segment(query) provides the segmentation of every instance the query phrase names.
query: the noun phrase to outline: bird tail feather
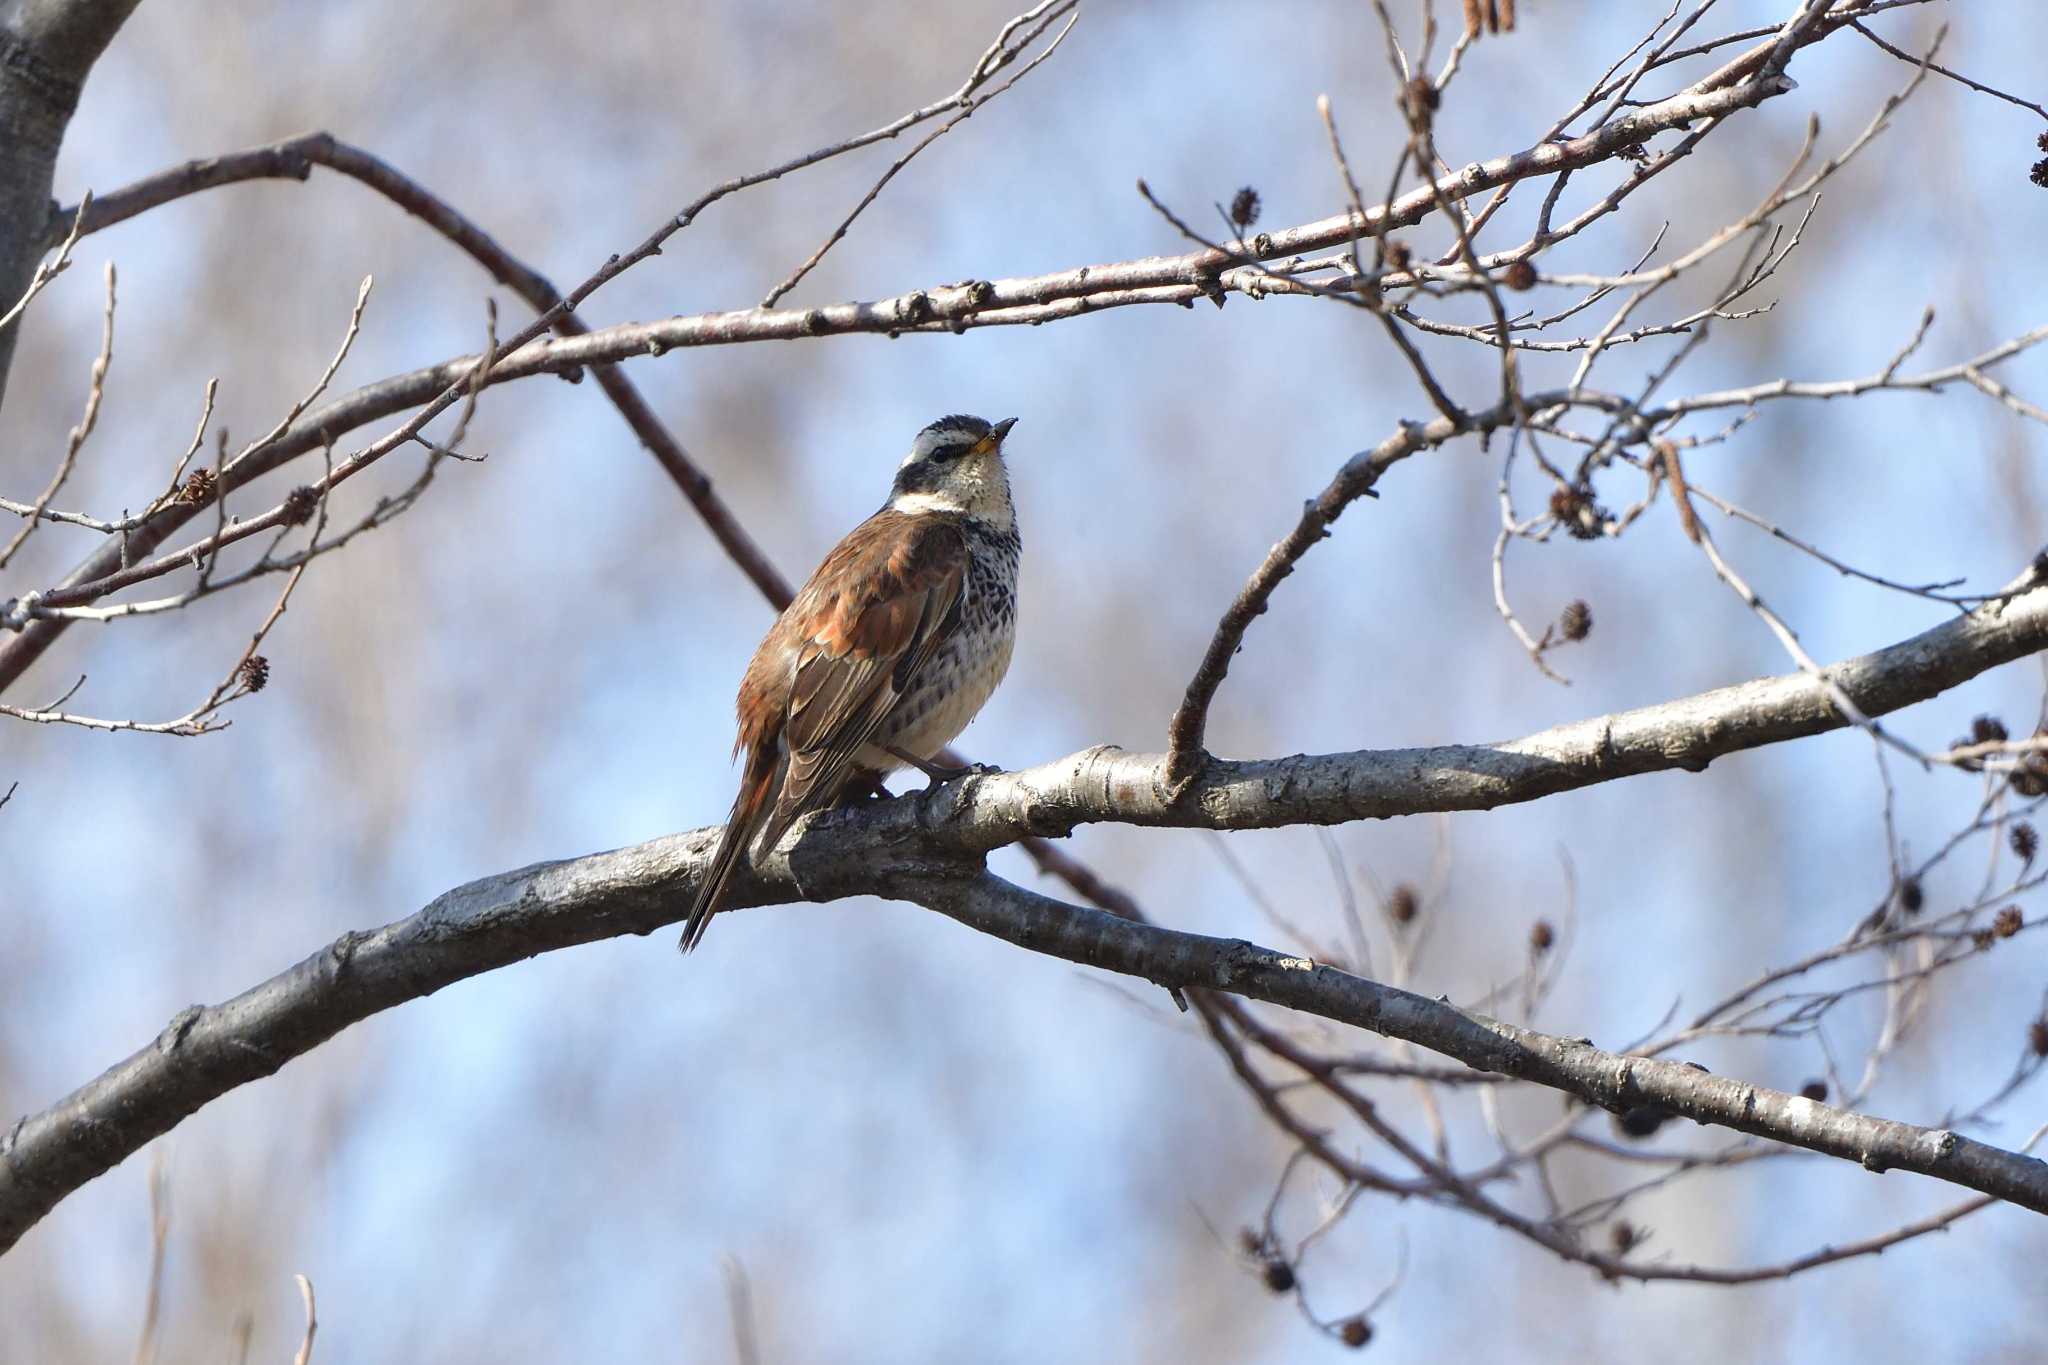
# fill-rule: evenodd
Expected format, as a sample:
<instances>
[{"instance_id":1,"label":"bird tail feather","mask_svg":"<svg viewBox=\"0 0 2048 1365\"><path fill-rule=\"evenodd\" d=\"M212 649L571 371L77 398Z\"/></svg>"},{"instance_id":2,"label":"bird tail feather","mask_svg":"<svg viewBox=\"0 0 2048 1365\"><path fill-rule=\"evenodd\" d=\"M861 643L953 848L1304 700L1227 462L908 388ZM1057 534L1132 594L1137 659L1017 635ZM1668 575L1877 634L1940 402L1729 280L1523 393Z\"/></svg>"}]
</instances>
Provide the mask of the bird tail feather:
<instances>
[{"instance_id":1,"label":"bird tail feather","mask_svg":"<svg viewBox=\"0 0 2048 1365\"><path fill-rule=\"evenodd\" d=\"M701 939L712 916L723 907L724 895L758 834L769 805L768 797L776 784L773 780L779 759L774 749L750 753L741 787L685 923L678 949L684 953L691 951Z\"/></svg>"}]
</instances>

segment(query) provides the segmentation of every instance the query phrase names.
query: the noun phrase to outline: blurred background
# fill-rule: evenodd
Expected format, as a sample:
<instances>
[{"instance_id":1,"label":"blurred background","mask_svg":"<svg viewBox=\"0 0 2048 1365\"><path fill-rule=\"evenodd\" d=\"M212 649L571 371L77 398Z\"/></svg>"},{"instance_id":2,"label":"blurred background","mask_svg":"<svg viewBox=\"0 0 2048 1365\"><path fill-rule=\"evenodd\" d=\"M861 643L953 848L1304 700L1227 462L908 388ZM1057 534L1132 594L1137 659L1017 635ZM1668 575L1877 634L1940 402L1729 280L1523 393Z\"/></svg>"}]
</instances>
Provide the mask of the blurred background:
<instances>
[{"instance_id":1,"label":"blurred background","mask_svg":"<svg viewBox=\"0 0 2048 1365\"><path fill-rule=\"evenodd\" d=\"M302 1331L295 1271L319 1288L319 1361L722 1360L734 1352L722 1262L744 1266L765 1361L1088 1360L1288 1361L1338 1353L1237 1254L1289 1152L1191 1023L1146 990L1004 946L915 907L865 901L734 914L685 962L664 935L555 953L385 1014L203 1111L158 1145L169 1190L160 1359L287 1359ZM185 1004L227 998L343 933L396 919L472 876L714 822L731 799L729 697L770 613L596 390L540 380L490 392L470 438L487 463L446 467L420 507L313 569L268 645L272 684L197 740L0 728L0 848L0 1115L36 1111L145 1042ZM915 429L952 410L1022 418L1009 448L1027 548L1016 665L962 746L979 760L1025 766L1102 742L1153 750L1228 597L1342 460L1428 407L1376 325L1339 306L1232 296L1225 309L1130 308L1055 326L678 351L630 371L775 561L796 578L875 504ZM566 287L713 183L880 124L954 89L1017 0L942 6L218 1L144 4L92 76L58 176L67 203L182 161L322 128L392 160ZM819 303L1183 249L1132 188L1139 176L1195 223L1250 184L1275 228L1334 213L1342 203L1313 102L1329 92L1367 186L1383 185L1397 137L1380 34L1362 6L1088 3L1053 60L912 163L789 303ZM1433 929L1414 987L1469 1000L1522 969L1537 918L1566 927L1562 978L1534 1025L1617 1045L1839 935L1888 894L1881 788L1867 739L1850 733L1496 812L1336 830L1338 871L1358 893L1415 882ZM1657 507L1621 540L1516 548L1509 590L1533 629L1582 597L1596 625L1544 681L1493 611L1489 578L1499 460L1467 443L1402 464L1305 562L1254 628L1211 717L1211 747L1229 756L1489 740L1789 668L1777 645ZM319 172L192 197L92 239L30 313L0 422L0 492L33 496L76 419L100 326L100 262L120 265L116 354L99 430L61 504L108 515L149 498L188 439L208 377L237 438L267 429L322 369L365 273L377 287L336 391L478 347L491 281L439 239L354 183ZM1347 1312L1406 1270L1370 1348L1384 1359L1593 1359L1642 1349L1679 1360L2036 1359L2048 1221L2001 1207L1888 1254L1753 1288L1609 1285L1469 1216L1368 1198L1301 1270L1319 1312ZM1921 362L1947 365L2043 321L2048 195L2027 185L2036 116L1934 81L1830 191L1759 318L1724 325L1666 391L1875 372L1937 305ZM1687 466L1694 481L1888 577L1997 586L2043 544L2043 431L1962 390L1774 409ZM133 1353L150 1277L149 1153L74 1194L0 1263L0 1360L101 1362ZM1798 59L1799 91L1735 121L1545 269L1623 270L1668 221L1682 250L1760 200L1816 115L1837 147L1910 72L1847 34ZM1766 1262L1878 1232L1956 1200L1930 1182L1797 1158L1678 1183L1641 1205L1651 1253L1709 1266ZM899 149L885 145L728 200L584 309L592 325L752 304L824 238ZM1478 44L1444 103L1438 139L1454 165L1527 145L1642 34L1649 7L1526 5L1520 33ZM76 710L164 720L204 697L269 604L262 588L147 622L72 631L8 699L36 704L88 674ZM1997 1088L2040 1007L2045 951L2030 934L1954 976L1867 1106L1929 1124ZM1091 828L1071 847L1166 924L1283 945L1203 834ZM1720 543L1822 660L1889 644L1943 620L1943 608L1848 580L1743 526ZM2035 99L2048 14L2006 6L1884 15L1882 32L1916 51L1951 17L1944 62ZM1334 937L1340 884L1313 831L1231 836L1229 847L1290 919ZM1900 717L1915 742L1940 747L1985 711L2030 729L2043 678L2015 664ZM1979 779L1895 764L1900 840L1929 851L1975 810ZM1822 1068L1812 1042L1686 1054L1792 1090ZM1429 352L1465 402L1498 393L1494 358L1459 342ZM48 528L18 563L21 584L57 578L91 537ZM1629 391L1670 353L1666 342L1614 353L1596 377ZM2024 1092L1980 1136L2012 1145L2048 1114ZM1727 0L1704 33L1777 22L1785 5ZM1855 1058L1878 1015L1854 1005L1831 1020L1830 1045ZM416 471L403 455L343 501L357 510ZM2048 398L2048 354L2000 371L2020 392ZM1972 892L1976 863L1929 879L1932 908ZM1486 1150L1469 1096L1453 1102L1462 1156ZM1555 1096L1509 1112L1522 1132L1556 1119ZM1482 245L1526 237L1532 195ZM1579 1198L1629 1172L1584 1172Z\"/></svg>"}]
</instances>

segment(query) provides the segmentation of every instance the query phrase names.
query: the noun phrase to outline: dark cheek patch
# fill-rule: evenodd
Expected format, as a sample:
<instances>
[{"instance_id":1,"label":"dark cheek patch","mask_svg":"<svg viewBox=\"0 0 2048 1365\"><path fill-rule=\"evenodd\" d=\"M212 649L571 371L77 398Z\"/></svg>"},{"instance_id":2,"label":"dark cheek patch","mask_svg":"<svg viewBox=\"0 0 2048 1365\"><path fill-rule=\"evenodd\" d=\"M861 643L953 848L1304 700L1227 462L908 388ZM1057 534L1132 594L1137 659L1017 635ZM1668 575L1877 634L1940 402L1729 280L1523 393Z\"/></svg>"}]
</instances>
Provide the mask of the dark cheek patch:
<instances>
[{"instance_id":1,"label":"dark cheek patch","mask_svg":"<svg viewBox=\"0 0 2048 1365\"><path fill-rule=\"evenodd\" d=\"M928 460L920 460L900 470L896 480L897 493L927 493L936 491L940 480L940 470Z\"/></svg>"}]
</instances>

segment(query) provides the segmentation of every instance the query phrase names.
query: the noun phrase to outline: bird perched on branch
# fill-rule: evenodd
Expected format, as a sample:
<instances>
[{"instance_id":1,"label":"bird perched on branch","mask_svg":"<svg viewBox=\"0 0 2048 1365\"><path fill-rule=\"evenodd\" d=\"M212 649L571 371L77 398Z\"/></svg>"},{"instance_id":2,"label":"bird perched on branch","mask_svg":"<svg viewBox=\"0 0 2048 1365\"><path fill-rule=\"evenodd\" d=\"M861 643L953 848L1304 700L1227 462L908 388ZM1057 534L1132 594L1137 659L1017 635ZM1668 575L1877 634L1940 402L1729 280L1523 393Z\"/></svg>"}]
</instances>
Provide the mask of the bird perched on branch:
<instances>
[{"instance_id":1,"label":"bird perched on branch","mask_svg":"<svg viewBox=\"0 0 2048 1365\"><path fill-rule=\"evenodd\" d=\"M775 622L753 655L738 692L735 755L746 754L740 790L685 925L679 948L687 952L700 940L741 862L772 851L799 817L858 795L900 765L914 766L936 782L961 774L930 762L978 713L1006 672L1013 651L1020 544L1002 449L1015 417L992 424L980 418L955 414L923 428L896 473L889 502L839 542Z\"/></svg>"}]
</instances>

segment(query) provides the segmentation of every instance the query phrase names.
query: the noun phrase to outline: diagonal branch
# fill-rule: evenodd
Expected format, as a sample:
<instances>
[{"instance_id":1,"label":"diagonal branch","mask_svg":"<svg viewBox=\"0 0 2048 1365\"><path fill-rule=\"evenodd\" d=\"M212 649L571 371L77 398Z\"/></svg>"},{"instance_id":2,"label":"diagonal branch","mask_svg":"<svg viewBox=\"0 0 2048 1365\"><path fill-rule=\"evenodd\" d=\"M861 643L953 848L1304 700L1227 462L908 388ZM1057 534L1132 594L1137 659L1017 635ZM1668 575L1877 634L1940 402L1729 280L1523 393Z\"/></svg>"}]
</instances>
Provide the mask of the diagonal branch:
<instances>
[{"instance_id":1,"label":"diagonal branch","mask_svg":"<svg viewBox=\"0 0 2048 1365\"><path fill-rule=\"evenodd\" d=\"M1032 896L979 873L985 851L1101 821L1232 830L1496 807L1650 771L1704 768L1713 757L1843 727L1824 687L1804 674L1757 681L1565 726L1506 743L1208 764L1177 803L1166 789L1167 756L1095 750L1033 769L987 776L813 820L795 847L773 855L736 887L736 906L880 893L907 895L1031 948L1144 976L1167 986L1227 990L1374 1028L1470 1064L1564 1090L1599 1105L1648 1103L1835 1155L1932 1175L2048 1211L2048 1168L1955 1136L1869 1119L1663 1062L1627 1058L1478 1019L1449 1006L1239 942L1181 934ZM183 1011L154 1042L41 1114L23 1117L0 1144L0 1250L11 1244L61 1199L226 1091L269 1074L351 1024L462 979L548 951L627 933L645 934L682 917L719 832L709 828L607 853L490 876L449 892L404 921L344 937L284 973L223 1004ZM1879 715L1936 695L1990 668L2048 647L2048 586L2029 585L1919 636L1826 670L1866 714Z\"/></svg>"},{"instance_id":2,"label":"diagonal branch","mask_svg":"<svg viewBox=\"0 0 2048 1365\"><path fill-rule=\"evenodd\" d=\"M112 359L117 275L115 265L109 260L104 269L106 295L100 351L92 366L84 410L79 424L70 430L64 454L50 480L28 510L23 524L0 550L0 569L4 567L35 532L53 500L73 472L80 452L94 430L104 394L105 382Z\"/></svg>"},{"instance_id":3,"label":"diagonal branch","mask_svg":"<svg viewBox=\"0 0 2048 1365\"><path fill-rule=\"evenodd\" d=\"M540 315L553 314L553 330L564 337L583 336L591 330L573 310L557 312L564 296L542 272L515 256L483 228L439 196L376 155L321 131L270 145L186 163L82 205L77 212L86 234L102 231L176 199L215 188L256 179L307 180L314 166L329 169L381 195L460 249ZM770 597L789 591L778 573L711 490L711 481L657 417L632 381L613 364L590 367L599 387L699 514L728 556ZM238 460L237 477L226 482L230 489L276 467L272 464L246 465ZM159 533L142 548L145 553L163 540Z\"/></svg>"},{"instance_id":4,"label":"diagonal branch","mask_svg":"<svg viewBox=\"0 0 2048 1365\"><path fill-rule=\"evenodd\" d=\"M584 333L560 323L589 288L580 287L542 316L564 336L533 340L495 362L485 382L493 384L545 374L566 374L677 348L865 333L954 332L982 326L1032 325L1116 307L1186 302L1221 292L1273 293L1271 274L1263 265L1236 265L1228 252L1205 249L1183 254L1076 267L1048 274L920 288L892 297L805 309L749 309L622 325ZM1454 202L1505 184L1607 161L1658 133L1752 107L1794 87L1784 77L1703 93L1683 93L1633 112L1579 138L1550 142L1464 168L1368 212L1365 233L1411 225L1434 211L1439 193ZM422 404L442 404L475 370L479 357L465 356L371 384L308 415L277 441L251 452L220 477L228 492L353 428ZM180 505L164 509L129 535L126 557L119 546L103 546L44 596L53 605L79 605L183 565L183 551L140 565L133 561L158 549L197 509ZM1256 254L1263 262L1348 243L1361 230L1355 214L1348 212L1259 237ZM0 692L12 684L67 627L62 620L37 620L0 646ZM208 185L295 173L290 161L248 154L234 165L194 162L190 172ZM148 182L106 197L114 212L139 212L169 194L169 186ZM274 528L281 508L232 527L230 541ZM343 464L350 473L404 442L399 433ZM660 454L650 423L634 422L635 430ZM700 473L683 487L709 486Z\"/></svg>"},{"instance_id":5,"label":"diagonal branch","mask_svg":"<svg viewBox=\"0 0 2048 1365\"><path fill-rule=\"evenodd\" d=\"M1376 447L1349 458L1321 494L1306 503L1294 529L1269 552L1227 608L1169 724L1169 782L1184 782L1198 767L1204 755L1207 713L1252 621L1265 612L1274 591L1315 544L1329 536L1329 528L1353 501L1372 494L1378 479L1387 468L1413 454L1474 430L1490 430L1516 417L1513 407L1505 404L1489 412L1474 414L1455 410L1427 424L1406 423Z\"/></svg>"},{"instance_id":6,"label":"diagonal branch","mask_svg":"<svg viewBox=\"0 0 2048 1365\"><path fill-rule=\"evenodd\" d=\"M1839 687L1866 716L1884 715L1938 695L1989 669L2048 648L2048 590L2030 571L2006 596L1900 643L1828 666L1822 680L1803 673L1759 679L1663 703L1562 725L1516 740L1487 744L1294 756L1238 762L1211 760L1179 790L1169 776L1171 756L1098 748L1038 767L948 786L919 817L933 833L957 831L962 846L983 851L1013 841L1018 831L1055 838L1091 821L1230 831L1497 808L1646 773L1703 770L1717 757L1839 729L1849 723L1835 707L1832 688Z\"/></svg>"},{"instance_id":7,"label":"diagonal branch","mask_svg":"<svg viewBox=\"0 0 2048 1365\"><path fill-rule=\"evenodd\" d=\"M1545 1035L1257 945L1165 929L1066 904L982 873L976 876L901 878L885 883L890 889L975 928L1034 951L1184 989L1205 988L1292 1008L1422 1046L1472 1067L1563 1091L1599 1108L1617 1111L1647 1103L1704 1124L1720 1125L1858 1163L1875 1172L1900 1168L1955 1183L2048 1214L2048 1162L1998 1149L1955 1133L1861 1115L1712 1073L1693 1065L1606 1053L1588 1042Z\"/></svg>"},{"instance_id":8,"label":"diagonal branch","mask_svg":"<svg viewBox=\"0 0 2048 1365\"><path fill-rule=\"evenodd\" d=\"M1074 8L1074 0L1044 0L1008 21L978 59L964 82L948 96L876 129L717 185L661 224L634 249L612 256L564 297L536 272L517 262L454 210L377 160L322 135L213 161L190 163L128 189L94 221L100 227L189 193L242 179L284 176L305 179L309 162L317 159L376 188L447 235L529 300L548 296L539 316L504 347L509 356L553 329L571 341L588 331L574 316L574 309L610 280L653 255L715 202L735 193L881 141L955 108L972 113L980 88L1022 57L1057 18ZM709 491L709 484L621 376L600 374L600 381L628 421L695 505L724 547L769 598L788 597L788 588ZM496 353L434 368L446 381L403 426L333 467L319 486L321 493L415 438L427 422L464 396L501 377ZM0 655L0 691L21 674L59 633L59 625L12 642ZM123 540L119 563L153 550L190 514L166 510ZM218 497L277 466L253 448L220 473ZM287 522L283 505L211 538L208 552ZM1067 34L1063 28L1050 45L985 100L1007 89L1046 58ZM105 562L105 546L58 590L94 580L86 569ZM185 560L157 560L152 577ZM614 360L649 349L635 345ZM258 444L267 449L281 432ZM567 367L580 375L581 362Z\"/></svg>"},{"instance_id":9,"label":"diagonal branch","mask_svg":"<svg viewBox=\"0 0 2048 1365\"><path fill-rule=\"evenodd\" d=\"M454 210L375 159L316 134L306 146L283 145L178 168L122 192L113 208L102 211L95 225L104 226L186 194L243 179L282 177L304 179L316 149L331 152L328 164L382 191L457 242L524 297L552 299L505 350L513 352L552 328L573 339L587 330L574 316L576 306L621 272L661 251L663 244L713 204L735 193L881 141L955 108L972 107L978 90L1019 59L1073 0L1044 0L1004 24L957 90L874 130L717 185L667 220L630 252L615 254L565 297L536 272L513 259ZM756 550L697 469L622 376L599 373L600 382L633 429L693 502L728 553L771 599L787 600L790 588ZM322 489L410 441L433 416L495 377L495 354L414 373L443 379L441 386L375 416L426 403L404 427L331 469ZM59 590L91 582L157 547L199 508L166 507L113 546L104 546L69 575ZM45 620L0 649L0 692L17 679L63 631L65 622ZM283 463L274 438L218 473L219 497ZM215 536L215 547L280 524L287 512L281 505L227 537ZM291 454L331 442L336 429L307 423L298 428L307 437ZM116 26L135 0L101 0ZM0 333L0 387L12 337ZM0 60L10 56L7 30L0 26ZM74 214L74 225L85 220L90 197ZM394 392L389 384L370 386L388 399ZM0 229L8 228L5 204L0 204ZM42 245L21 232L19 245ZM63 216L54 210L45 232ZM639 345L616 359L647 350Z\"/></svg>"},{"instance_id":10,"label":"diagonal branch","mask_svg":"<svg viewBox=\"0 0 2048 1365\"><path fill-rule=\"evenodd\" d=\"M1857 1114L1672 1062L1607 1053L1586 1042L1540 1034L1253 944L1164 929L1040 896L911 842L876 848L860 837L859 820L816 825L793 857L779 858L741 897L829 900L876 890L909 898L1022 947L1181 989L1216 990L1294 1008L1417 1044L1478 1069L1554 1088L1605 1109L1650 1105L1883 1170L1908 1169L2048 1213L2048 1165L1959 1135ZM62 1198L227 1090L269 1074L355 1021L458 980L544 952L626 933L645 934L681 917L716 833L706 829L624 850L492 876L448 892L415 915L376 931L349 934L279 976L218 1006L184 1010L152 1043L42 1114L22 1118L0 1144L0 1251L10 1246Z\"/></svg>"}]
</instances>

